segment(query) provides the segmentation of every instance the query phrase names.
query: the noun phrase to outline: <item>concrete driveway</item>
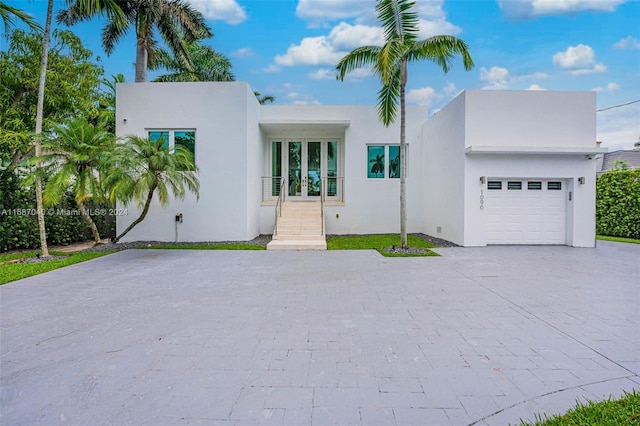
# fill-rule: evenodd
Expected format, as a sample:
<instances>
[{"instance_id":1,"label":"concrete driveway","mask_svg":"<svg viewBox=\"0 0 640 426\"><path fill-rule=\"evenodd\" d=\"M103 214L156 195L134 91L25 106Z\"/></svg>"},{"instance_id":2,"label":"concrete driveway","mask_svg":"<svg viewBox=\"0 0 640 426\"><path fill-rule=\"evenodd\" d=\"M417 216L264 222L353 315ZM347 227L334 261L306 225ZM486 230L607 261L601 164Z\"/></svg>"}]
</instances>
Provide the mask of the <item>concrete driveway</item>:
<instances>
[{"instance_id":1,"label":"concrete driveway","mask_svg":"<svg viewBox=\"0 0 640 426\"><path fill-rule=\"evenodd\" d=\"M0 364L1 390L0 423L8 425L68 424L165 425L183 424L368 425L502 425L532 418L536 412L559 413L574 405L576 399L602 399L640 386L640 245L599 242L596 249L557 247L440 248L443 258L383 258L374 251L282 252L155 250L129 250L20 281L0 286Z\"/></svg>"}]
</instances>

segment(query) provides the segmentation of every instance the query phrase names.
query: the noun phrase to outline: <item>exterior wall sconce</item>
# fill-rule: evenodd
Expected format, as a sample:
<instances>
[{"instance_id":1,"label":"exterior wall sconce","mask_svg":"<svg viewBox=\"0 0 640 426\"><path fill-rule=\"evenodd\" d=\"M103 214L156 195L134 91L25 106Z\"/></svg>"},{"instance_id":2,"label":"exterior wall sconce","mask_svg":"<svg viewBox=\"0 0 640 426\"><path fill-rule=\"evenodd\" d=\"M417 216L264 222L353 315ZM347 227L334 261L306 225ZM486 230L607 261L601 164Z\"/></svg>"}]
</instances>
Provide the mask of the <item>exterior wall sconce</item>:
<instances>
[{"instance_id":1,"label":"exterior wall sconce","mask_svg":"<svg viewBox=\"0 0 640 426\"><path fill-rule=\"evenodd\" d=\"M579 177L578 180L579 183L581 184L585 184L585 177Z\"/></svg>"},{"instance_id":2,"label":"exterior wall sconce","mask_svg":"<svg viewBox=\"0 0 640 426\"><path fill-rule=\"evenodd\" d=\"M123 118L123 122L126 123L127 122L127 118Z\"/></svg>"},{"instance_id":3,"label":"exterior wall sconce","mask_svg":"<svg viewBox=\"0 0 640 426\"><path fill-rule=\"evenodd\" d=\"M479 179L481 184L485 184L486 182L486 176L481 176Z\"/></svg>"}]
</instances>

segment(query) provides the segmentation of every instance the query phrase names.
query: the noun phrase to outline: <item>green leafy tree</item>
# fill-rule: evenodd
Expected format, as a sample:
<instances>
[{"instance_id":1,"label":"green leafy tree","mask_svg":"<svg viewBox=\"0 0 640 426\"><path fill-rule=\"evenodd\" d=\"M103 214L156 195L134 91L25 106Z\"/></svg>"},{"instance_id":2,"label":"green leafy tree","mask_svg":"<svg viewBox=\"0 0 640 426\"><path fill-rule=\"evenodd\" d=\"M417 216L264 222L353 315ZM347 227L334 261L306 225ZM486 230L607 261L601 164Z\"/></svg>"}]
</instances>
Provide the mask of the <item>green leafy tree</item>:
<instances>
[{"instance_id":1,"label":"green leafy tree","mask_svg":"<svg viewBox=\"0 0 640 426\"><path fill-rule=\"evenodd\" d=\"M53 127L51 137L42 143L45 154L33 159L42 163L42 170L48 178L43 195L44 201L47 206L56 206L70 187L73 192L79 212L90 228L96 245L101 242L100 234L96 225L87 211L86 206L89 201L104 202L105 198L102 186L101 177L108 173L109 160L116 147L115 137L101 126L94 126L82 117L68 120L61 124Z\"/></svg>"},{"instance_id":2,"label":"green leafy tree","mask_svg":"<svg viewBox=\"0 0 640 426\"><path fill-rule=\"evenodd\" d=\"M231 63L229 59L223 55L217 52L211 47L197 41L188 45L187 50L191 62L191 66L178 58L170 52L164 49L159 49L155 54L154 62L150 62L149 69L153 70L164 69L170 72L157 77L154 81L159 82L187 82L210 81L234 81L235 77L231 70Z\"/></svg>"},{"instance_id":3,"label":"green leafy tree","mask_svg":"<svg viewBox=\"0 0 640 426\"><path fill-rule=\"evenodd\" d=\"M385 43L383 46L365 46L356 48L339 61L336 67L338 73L337 78L342 82L348 73L362 67L372 67L374 72L381 80L382 87L378 93L378 116L384 125L388 126L396 120L398 102L400 106L400 217L401 247L407 248L406 213L406 165L405 116L405 90L407 82L407 63L416 61L425 60L434 62L442 68L443 72L448 72L456 55L461 55L466 71L471 69L474 64L465 42L453 36L443 35L434 36L423 40L418 40L418 15L413 10L416 2L408 0L380 0L376 6L377 16L383 27Z\"/></svg>"},{"instance_id":4,"label":"green leafy tree","mask_svg":"<svg viewBox=\"0 0 640 426\"><path fill-rule=\"evenodd\" d=\"M158 32L175 57L189 69L193 66L189 56L188 45L196 40L211 37L212 33L201 13L192 8L189 3L184 0L72 0L69 7L58 14L58 21L70 25L91 19L95 16L106 17L107 22L102 32L103 47L108 55L112 53L117 43L123 38L130 28L134 28L136 35L136 59L135 82L146 82L148 63L154 63L158 48L157 39L155 33Z\"/></svg>"},{"instance_id":5,"label":"green leafy tree","mask_svg":"<svg viewBox=\"0 0 640 426\"><path fill-rule=\"evenodd\" d=\"M22 21L29 26L32 30L39 31L43 31L42 26L36 22L32 16L25 12L21 10L8 5L4 2L0 1L0 19L2 19L4 25L5 31L10 27L15 26L15 20L16 18Z\"/></svg>"},{"instance_id":6,"label":"green leafy tree","mask_svg":"<svg viewBox=\"0 0 640 426\"><path fill-rule=\"evenodd\" d=\"M199 181L197 177L198 171L193 155L188 149L178 145L171 152L164 146L165 142L162 137L155 141L136 136L129 136L124 144L119 144L117 154L111 157L111 170L104 183L109 190L109 195L112 201L118 200L127 205L132 201L137 203L142 212L136 220L113 240L117 242L139 223L143 221L148 213L153 198L155 193L162 206L168 205L171 199L170 191L174 198L183 199L187 191L194 193L199 197Z\"/></svg>"},{"instance_id":7,"label":"green leafy tree","mask_svg":"<svg viewBox=\"0 0 640 426\"><path fill-rule=\"evenodd\" d=\"M34 32L28 33L21 30L14 30L8 36L9 45L6 51L0 51L0 132L0 160L15 166L33 154L35 142L32 137L36 124L38 93L43 47L43 35ZM93 61L92 52L83 47L80 39L70 31L54 30L48 52L46 82L42 99L42 128L46 133L53 124L62 122L69 117L84 116L93 122L98 118L100 109L96 101L100 88L100 80L104 70Z\"/></svg>"},{"instance_id":8,"label":"green leafy tree","mask_svg":"<svg viewBox=\"0 0 640 426\"><path fill-rule=\"evenodd\" d=\"M162 49L157 52L153 62L150 62L149 69L154 70L165 69L170 73L161 75L154 80L156 82L193 82L216 81L235 81L235 76L231 70L232 65L229 59L223 55L217 52L211 47L197 41L188 45L188 51L191 61L191 66L190 66L167 50ZM275 101L275 97L268 95L262 96L258 91L254 93L260 104L271 103Z\"/></svg>"}]
</instances>

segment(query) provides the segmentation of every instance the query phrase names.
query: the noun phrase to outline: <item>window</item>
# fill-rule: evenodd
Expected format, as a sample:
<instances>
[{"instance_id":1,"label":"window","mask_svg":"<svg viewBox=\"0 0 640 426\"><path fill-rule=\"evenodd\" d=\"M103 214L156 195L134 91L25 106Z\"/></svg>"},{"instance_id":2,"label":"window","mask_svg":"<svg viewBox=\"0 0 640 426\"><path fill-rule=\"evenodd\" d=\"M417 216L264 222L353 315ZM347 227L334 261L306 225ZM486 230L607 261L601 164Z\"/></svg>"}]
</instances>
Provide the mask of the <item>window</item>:
<instances>
[{"instance_id":1,"label":"window","mask_svg":"<svg viewBox=\"0 0 640 426\"><path fill-rule=\"evenodd\" d=\"M501 190L502 188L502 182L500 181L488 181L488 187L487 185L488 190Z\"/></svg>"},{"instance_id":2,"label":"window","mask_svg":"<svg viewBox=\"0 0 640 426\"><path fill-rule=\"evenodd\" d=\"M510 190L521 190L522 188L522 182L518 181L509 181L507 185L507 189Z\"/></svg>"},{"instance_id":3,"label":"window","mask_svg":"<svg viewBox=\"0 0 640 426\"><path fill-rule=\"evenodd\" d=\"M400 178L401 169L400 156L400 149L399 145L369 145L367 148L367 177L374 179L383 179L387 178L392 179L396 179Z\"/></svg>"},{"instance_id":4,"label":"window","mask_svg":"<svg viewBox=\"0 0 640 426\"><path fill-rule=\"evenodd\" d=\"M548 190L562 190L562 182L548 182L547 187Z\"/></svg>"},{"instance_id":5,"label":"window","mask_svg":"<svg viewBox=\"0 0 640 426\"><path fill-rule=\"evenodd\" d=\"M541 190L542 188L542 182L536 181L530 181L532 182L528 182L527 187L528 190Z\"/></svg>"},{"instance_id":6,"label":"window","mask_svg":"<svg viewBox=\"0 0 640 426\"><path fill-rule=\"evenodd\" d=\"M149 130L148 133L149 140L153 142L163 139L163 147L172 153L176 146L181 146L185 148L193 154L195 159L195 130Z\"/></svg>"}]
</instances>

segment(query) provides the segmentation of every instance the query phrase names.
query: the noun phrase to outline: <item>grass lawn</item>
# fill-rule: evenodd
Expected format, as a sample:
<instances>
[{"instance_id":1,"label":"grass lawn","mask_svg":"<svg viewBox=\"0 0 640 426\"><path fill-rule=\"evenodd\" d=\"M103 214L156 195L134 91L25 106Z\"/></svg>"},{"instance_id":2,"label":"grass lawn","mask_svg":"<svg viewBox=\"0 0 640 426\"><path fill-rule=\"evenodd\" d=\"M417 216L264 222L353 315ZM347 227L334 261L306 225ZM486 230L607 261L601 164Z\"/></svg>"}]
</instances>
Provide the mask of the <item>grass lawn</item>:
<instances>
[{"instance_id":1,"label":"grass lawn","mask_svg":"<svg viewBox=\"0 0 640 426\"><path fill-rule=\"evenodd\" d=\"M640 240L636 239L618 237L614 237L598 235L597 238L599 240L628 243L639 244L640 244Z\"/></svg>"},{"instance_id":2,"label":"grass lawn","mask_svg":"<svg viewBox=\"0 0 640 426\"><path fill-rule=\"evenodd\" d=\"M640 392L634 390L630 393L625 392L623 396L616 400L610 399L600 402L593 402L589 401L585 403L578 402L576 406L563 415L557 415L550 417L536 415L536 422L530 423L522 421L520 426L580 426L587 425L610 426L627 425L625 426L640 425Z\"/></svg>"},{"instance_id":3,"label":"grass lawn","mask_svg":"<svg viewBox=\"0 0 640 426\"><path fill-rule=\"evenodd\" d=\"M1 264L12 260L33 257L38 253L34 251L21 252L8 254L0 254L0 281L0 285L13 281L39 274L66 266L96 258L112 252L100 252L84 253L82 252L74 253L50 252L51 255L60 256L68 256L64 259L54 260L44 262L32 263L13 263Z\"/></svg>"},{"instance_id":4,"label":"grass lawn","mask_svg":"<svg viewBox=\"0 0 640 426\"><path fill-rule=\"evenodd\" d=\"M174 245L149 245L143 248L146 249L183 249L206 250L266 250L266 247L260 245L243 243L231 243L227 244L221 243L223 244L196 244Z\"/></svg>"},{"instance_id":5,"label":"grass lawn","mask_svg":"<svg viewBox=\"0 0 640 426\"><path fill-rule=\"evenodd\" d=\"M333 236L327 239L327 250L353 250L374 249L384 256L389 257L407 257L430 256L439 256L438 254L430 250L423 254L404 254L384 252L382 249L395 245L400 246L400 236L397 234L379 234L376 235ZM437 246L425 241L417 236L412 235L408 235L408 244L410 247L427 249L437 247Z\"/></svg>"}]
</instances>

